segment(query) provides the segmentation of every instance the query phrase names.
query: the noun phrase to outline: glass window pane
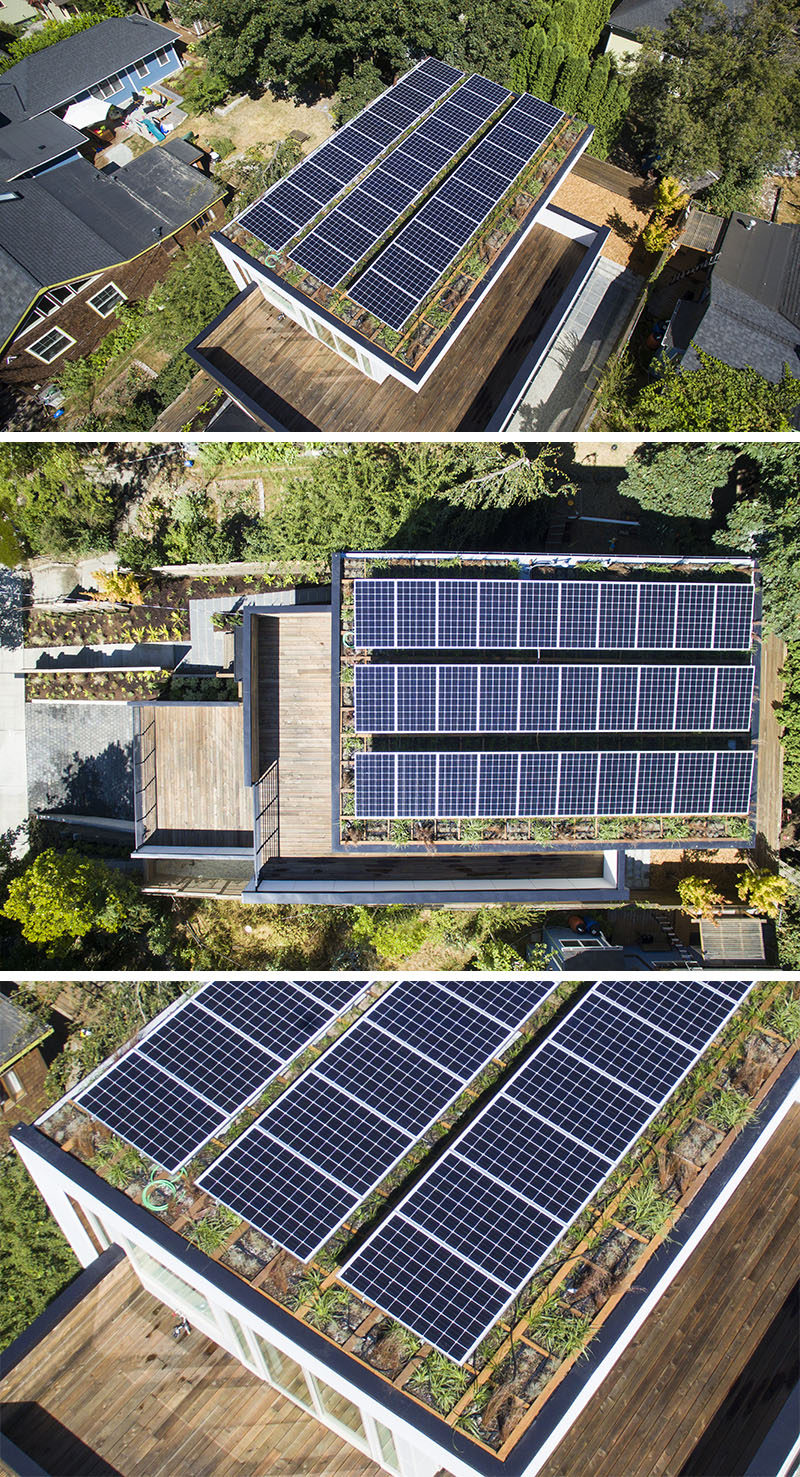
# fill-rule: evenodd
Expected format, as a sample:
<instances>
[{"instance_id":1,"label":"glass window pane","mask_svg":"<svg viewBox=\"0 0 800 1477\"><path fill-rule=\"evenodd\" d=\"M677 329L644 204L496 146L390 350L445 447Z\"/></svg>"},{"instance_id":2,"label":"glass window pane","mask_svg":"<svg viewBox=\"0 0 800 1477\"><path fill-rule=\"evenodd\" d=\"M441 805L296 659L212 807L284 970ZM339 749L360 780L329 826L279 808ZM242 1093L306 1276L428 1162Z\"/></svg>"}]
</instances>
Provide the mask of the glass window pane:
<instances>
[{"instance_id":1,"label":"glass window pane","mask_svg":"<svg viewBox=\"0 0 800 1477\"><path fill-rule=\"evenodd\" d=\"M367 1442L365 1430L359 1409L354 1403L318 1379L314 1379L323 1410L334 1421L346 1430L351 1437L355 1436L366 1448Z\"/></svg>"},{"instance_id":2,"label":"glass window pane","mask_svg":"<svg viewBox=\"0 0 800 1477\"><path fill-rule=\"evenodd\" d=\"M255 1338L264 1360L272 1382L286 1394L309 1410L314 1410L302 1368L293 1360L279 1351L262 1338L261 1334L255 1333Z\"/></svg>"},{"instance_id":3,"label":"glass window pane","mask_svg":"<svg viewBox=\"0 0 800 1477\"><path fill-rule=\"evenodd\" d=\"M390 1429L375 1418L374 1422L377 1434L383 1465L395 1473L399 1473L399 1460L394 1438Z\"/></svg>"},{"instance_id":4,"label":"glass window pane","mask_svg":"<svg viewBox=\"0 0 800 1477\"><path fill-rule=\"evenodd\" d=\"M166 1301L170 1303L170 1297L177 1300L180 1305L208 1319L214 1324L215 1320L208 1300L200 1291L157 1261L138 1245L128 1242L129 1253L134 1264L143 1276L162 1290Z\"/></svg>"},{"instance_id":5,"label":"glass window pane","mask_svg":"<svg viewBox=\"0 0 800 1477\"><path fill-rule=\"evenodd\" d=\"M246 1336L242 1327L238 1320L232 1313L228 1312L227 1317L233 1331L241 1360L245 1363L252 1369L254 1366L254 1357L247 1341Z\"/></svg>"}]
</instances>

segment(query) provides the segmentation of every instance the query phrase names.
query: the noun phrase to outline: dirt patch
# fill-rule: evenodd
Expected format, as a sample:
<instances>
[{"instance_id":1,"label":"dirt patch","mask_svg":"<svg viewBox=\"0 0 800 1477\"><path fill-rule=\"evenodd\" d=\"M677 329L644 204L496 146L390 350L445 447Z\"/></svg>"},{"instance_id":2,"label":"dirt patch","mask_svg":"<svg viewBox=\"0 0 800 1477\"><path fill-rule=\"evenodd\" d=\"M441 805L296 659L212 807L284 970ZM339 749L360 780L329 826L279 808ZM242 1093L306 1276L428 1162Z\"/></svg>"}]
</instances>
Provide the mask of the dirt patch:
<instances>
[{"instance_id":1,"label":"dirt patch","mask_svg":"<svg viewBox=\"0 0 800 1477\"><path fill-rule=\"evenodd\" d=\"M246 97L224 116L211 112L190 117L181 126L181 132L194 131L200 145L206 148L213 148L215 139L231 139L238 154L256 145L265 145L284 140L292 131L308 136L300 145L305 155L329 137L333 130L332 99L323 100L312 108L289 100L278 100L267 91L262 97L255 99ZM230 154L223 163L222 173L234 157Z\"/></svg>"},{"instance_id":2,"label":"dirt patch","mask_svg":"<svg viewBox=\"0 0 800 1477\"><path fill-rule=\"evenodd\" d=\"M609 226L612 230L602 250L603 256L644 276L652 269L653 258L644 251L639 243L639 237L649 218L649 211L599 185L580 178L573 171L559 187L554 203L560 208L569 211L598 226Z\"/></svg>"},{"instance_id":3,"label":"dirt patch","mask_svg":"<svg viewBox=\"0 0 800 1477\"><path fill-rule=\"evenodd\" d=\"M671 1145L673 1152L701 1168L709 1160L724 1137L723 1130L714 1129L711 1125L693 1119L685 1130Z\"/></svg>"}]
</instances>

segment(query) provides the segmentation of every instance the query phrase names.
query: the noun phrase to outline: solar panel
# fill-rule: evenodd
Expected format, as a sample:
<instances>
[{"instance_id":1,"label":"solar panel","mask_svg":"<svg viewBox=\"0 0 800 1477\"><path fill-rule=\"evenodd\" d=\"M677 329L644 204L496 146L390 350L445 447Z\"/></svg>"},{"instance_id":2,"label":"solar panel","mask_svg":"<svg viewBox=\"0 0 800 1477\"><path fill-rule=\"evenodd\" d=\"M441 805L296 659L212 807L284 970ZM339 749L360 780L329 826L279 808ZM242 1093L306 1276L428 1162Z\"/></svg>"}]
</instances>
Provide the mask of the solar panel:
<instances>
[{"instance_id":1,"label":"solar panel","mask_svg":"<svg viewBox=\"0 0 800 1477\"><path fill-rule=\"evenodd\" d=\"M565 650L748 650L752 641L753 589L750 583L681 585L676 583L578 581L529 579L511 580L439 578L401 579L363 578L354 580L355 646L377 649L475 648ZM695 626L680 624L679 615L689 605L712 609L712 618ZM686 588L699 592L687 604Z\"/></svg>"},{"instance_id":2,"label":"solar panel","mask_svg":"<svg viewBox=\"0 0 800 1477\"><path fill-rule=\"evenodd\" d=\"M551 107L547 125L525 109L525 98L516 100L449 176L351 286L351 297L399 332L499 202L515 177L523 170L563 115ZM440 110L450 123L464 107L482 124L509 94L497 85L479 77L468 80ZM445 256L439 247L428 249L430 235L420 236L419 225L441 235L450 248ZM469 192L464 211L459 208L461 185ZM414 270L410 268L407 257L414 257ZM476 203L482 199L484 205L476 212ZM517 121L525 131L514 129Z\"/></svg>"},{"instance_id":3,"label":"solar panel","mask_svg":"<svg viewBox=\"0 0 800 1477\"><path fill-rule=\"evenodd\" d=\"M748 814L750 807L754 760L752 750L624 751L425 752L355 753L355 815L362 818L425 818L649 815Z\"/></svg>"},{"instance_id":4,"label":"solar panel","mask_svg":"<svg viewBox=\"0 0 800 1477\"><path fill-rule=\"evenodd\" d=\"M369 1194L483 1066L505 1047L530 1014L556 986L522 978L498 983L497 1000L486 985L469 982L462 993L459 981L403 980L393 987L250 1127L198 1180L202 1187L295 1255L308 1260L328 1238L360 1199ZM294 1156L287 1166L300 1210L295 1218L288 1200L263 1193L278 1147ZM341 1193L329 1195L321 1211L309 1218L308 1206L321 1175ZM246 1188L242 1188L236 1169L240 1164Z\"/></svg>"},{"instance_id":5,"label":"solar panel","mask_svg":"<svg viewBox=\"0 0 800 1477\"><path fill-rule=\"evenodd\" d=\"M473 85L482 79L470 79L429 118L395 146L360 187L377 206L373 220L362 214L359 231L352 231L346 195L291 252L291 258L333 289L364 258L387 229L386 216L390 212L390 223L411 204L482 127L495 110L510 96L507 90L492 83L485 89ZM415 246L409 245L403 232L402 249L391 244L380 254L381 266L374 274L366 273L368 301L352 294L361 305L377 312L378 299L392 298L392 316L407 315L415 295L426 293L430 263L418 239ZM408 103L410 88L401 82L391 95L394 102ZM372 145L362 134L361 152ZM450 259L454 250L451 243L443 261Z\"/></svg>"},{"instance_id":6,"label":"solar panel","mask_svg":"<svg viewBox=\"0 0 800 1477\"><path fill-rule=\"evenodd\" d=\"M440 72L432 71L428 61L415 68L321 146L242 214L239 223L270 249L280 250L303 229L408 128L421 118L464 74L443 64ZM305 206L298 194L298 188L306 193L308 202ZM310 262L305 262L309 269L316 271Z\"/></svg>"},{"instance_id":7,"label":"solar panel","mask_svg":"<svg viewBox=\"0 0 800 1477\"><path fill-rule=\"evenodd\" d=\"M335 978L302 985L289 980L212 981L147 1027L135 1048L108 1067L101 1076L74 1096L84 1109L167 1170L175 1170L188 1161L208 1139L221 1131L291 1060L328 1028L339 1012L366 990L367 983Z\"/></svg>"},{"instance_id":8,"label":"solar panel","mask_svg":"<svg viewBox=\"0 0 800 1477\"><path fill-rule=\"evenodd\" d=\"M602 981L593 986L379 1225L350 1260L341 1280L452 1359L465 1361L594 1196L748 993L753 980L723 991L692 978L654 982Z\"/></svg>"}]
</instances>

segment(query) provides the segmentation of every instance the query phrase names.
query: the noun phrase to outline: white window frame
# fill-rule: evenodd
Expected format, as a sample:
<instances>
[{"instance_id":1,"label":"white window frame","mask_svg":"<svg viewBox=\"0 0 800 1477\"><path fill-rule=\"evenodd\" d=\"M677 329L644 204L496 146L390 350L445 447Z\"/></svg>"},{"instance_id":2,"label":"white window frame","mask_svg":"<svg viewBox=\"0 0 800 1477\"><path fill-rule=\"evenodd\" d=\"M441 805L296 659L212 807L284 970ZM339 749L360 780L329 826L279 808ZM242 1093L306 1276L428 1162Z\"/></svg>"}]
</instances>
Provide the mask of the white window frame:
<instances>
[{"instance_id":1,"label":"white window frame","mask_svg":"<svg viewBox=\"0 0 800 1477\"><path fill-rule=\"evenodd\" d=\"M54 362L70 347L76 343L76 339L59 326L55 325L48 329L34 345L28 345L26 351L39 361L48 365ZM59 348L57 352L48 358L44 355L36 351L36 344L41 344L53 333L59 334L66 342Z\"/></svg>"},{"instance_id":2,"label":"white window frame","mask_svg":"<svg viewBox=\"0 0 800 1477\"><path fill-rule=\"evenodd\" d=\"M12 1068L8 1068L2 1075L3 1082L10 1097L17 1098L24 1094L24 1087L22 1082L18 1075Z\"/></svg>"},{"instance_id":3,"label":"white window frame","mask_svg":"<svg viewBox=\"0 0 800 1477\"><path fill-rule=\"evenodd\" d=\"M88 306L101 318L106 319L111 316L119 305L127 301L127 297L118 287L115 282L109 281L91 297L87 299ZM97 304L96 300L100 298L112 288L118 296L105 313Z\"/></svg>"},{"instance_id":4,"label":"white window frame","mask_svg":"<svg viewBox=\"0 0 800 1477\"><path fill-rule=\"evenodd\" d=\"M148 63L149 59L148 57L134 63L133 70L134 74L141 80L146 79L150 74Z\"/></svg>"},{"instance_id":5,"label":"white window frame","mask_svg":"<svg viewBox=\"0 0 800 1477\"><path fill-rule=\"evenodd\" d=\"M160 66L168 65L171 59L170 56L171 47L164 47L155 53L155 59Z\"/></svg>"}]
</instances>

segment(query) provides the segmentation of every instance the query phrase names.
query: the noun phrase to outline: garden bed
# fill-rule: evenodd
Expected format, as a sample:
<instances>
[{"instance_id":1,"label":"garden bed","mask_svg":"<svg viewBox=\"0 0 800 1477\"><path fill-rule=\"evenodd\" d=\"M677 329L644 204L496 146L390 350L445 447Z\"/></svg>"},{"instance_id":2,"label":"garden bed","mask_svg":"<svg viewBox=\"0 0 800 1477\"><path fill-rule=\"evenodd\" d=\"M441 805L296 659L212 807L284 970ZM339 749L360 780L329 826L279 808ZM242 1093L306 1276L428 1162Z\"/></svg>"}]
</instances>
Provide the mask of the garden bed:
<instances>
[{"instance_id":1,"label":"garden bed","mask_svg":"<svg viewBox=\"0 0 800 1477\"><path fill-rule=\"evenodd\" d=\"M239 701L238 685L234 680L223 677L186 677L174 674L165 669L150 670L104 669L80 672L69 669L31 672L25 675L25 701L169 701L204 702Z\"/></svg>"}]
</instances>

